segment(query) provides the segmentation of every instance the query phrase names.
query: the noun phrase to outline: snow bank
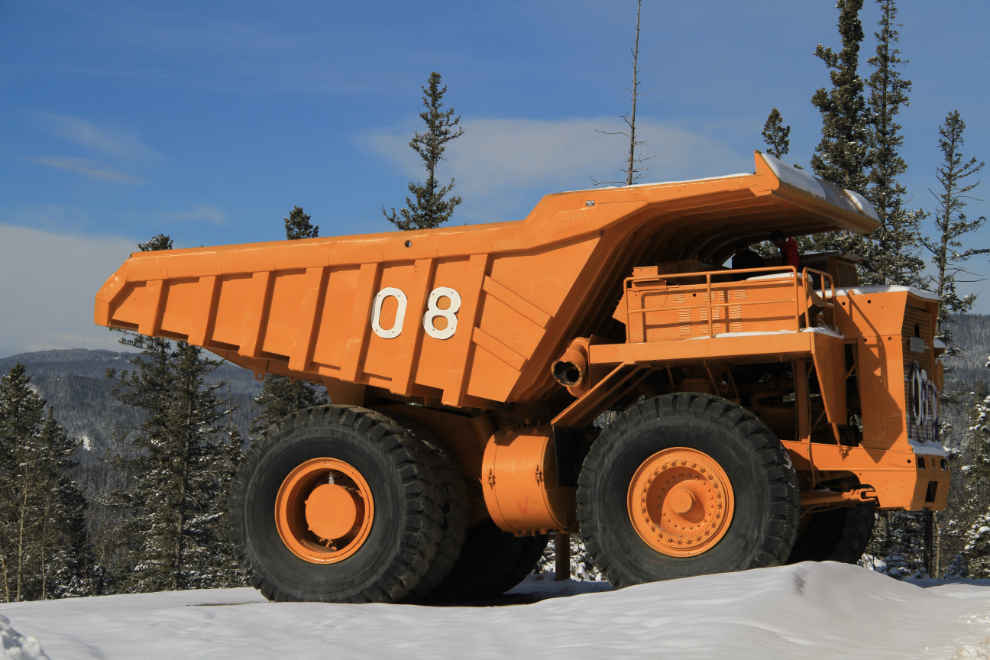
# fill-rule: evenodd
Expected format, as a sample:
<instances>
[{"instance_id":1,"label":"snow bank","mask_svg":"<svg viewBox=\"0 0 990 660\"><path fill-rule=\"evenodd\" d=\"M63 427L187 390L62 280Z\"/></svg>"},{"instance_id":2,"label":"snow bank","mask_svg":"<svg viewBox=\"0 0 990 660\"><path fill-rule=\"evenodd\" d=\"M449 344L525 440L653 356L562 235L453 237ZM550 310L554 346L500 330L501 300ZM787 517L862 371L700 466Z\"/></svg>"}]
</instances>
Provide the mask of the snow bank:
<instances>
[{"instance_id":1,"label":"snow bank","mask_svg":"<svg viewBox=\"0 0 990 660\"><path fill-rule=\"evenodd\" d=\"M193 657L238 659L300 657L434 659L440 658L643 659L870 659L990 657L990 587L970 585L919 587L850 565L807 563L791 566L651 584L615 591L552 598L532 604L508 607L431 607L404 605L337 605L263 602L257 592L247 589L149 594L0 605L19 630L41 638L52 657L64 660L89 658L158 660ZM517 593L542 589L579 591L590 587L530 579Z\"/></svg>"},{"instance_id":2,"label":"snow bank","mask_svg":"<svg viewBox=\"0 0 990 660\"><path fill-rule=\"evenodd\" d=\"M33 637L25 637L11 627L9 619L0 614L0 660L48 660L48 656L44 653L38 640Z\"/></svg>"}]
</instances>

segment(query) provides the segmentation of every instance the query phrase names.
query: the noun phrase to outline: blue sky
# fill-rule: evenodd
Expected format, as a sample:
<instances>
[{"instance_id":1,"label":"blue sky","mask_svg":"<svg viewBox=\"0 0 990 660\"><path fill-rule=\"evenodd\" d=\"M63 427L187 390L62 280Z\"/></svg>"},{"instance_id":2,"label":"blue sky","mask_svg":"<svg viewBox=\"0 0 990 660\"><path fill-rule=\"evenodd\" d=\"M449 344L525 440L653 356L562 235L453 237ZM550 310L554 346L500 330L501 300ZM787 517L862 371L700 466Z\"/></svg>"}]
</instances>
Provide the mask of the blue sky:
<instances>
[{"instance_id":1,"label":"blue sky","mask_svg":"<svg viewBox=\"0 0 990 660\"><path fill-rule=\"evenodd\" d=\"M137 242L164 231L181 247L283 239L283 219L295 204L304 207L326 236L391 230L378 209L402 205L408 181L421 175L408 140L419 127L420 88L434 69L450 88L445 99L461 116L466 135L452 144L440 174L457 178L456 190L465 200L453 219L459 224L521 219L544 194L617 177L627 144L595 130L616 130L627 107L635 1L501 2L113 2L0 0L0 295L7 313L0 322L0 354L66 346L111 347L113 339L91 324L92 295ZM667 2L644 1L639 65L645 95L638 108L645 155L655 155L644 182L752 171L752 151L763 147L760 132L769 110L776 105L792 128L789 161L805 165L819 139L820 118L808 99L829 81L824 65L812 55L817 43L839 47L833 0L779 0ZM989 158L986 26L990 25L990 2L904 0L899 2L904 73L915 85L903 117L910 207L932 208L938 126L956 108L967 123L965 154ZM867 0L862 16L868 36L861 63L873 52L877 4ZM974 272L989 275L990 262L984 256L972 262ZM988 203L973 201L968 216L987 215ZM973 245L990 247L990 229L973 237ZM976 308L990 313L990 291Z\"/></svg>"}]
</instances>

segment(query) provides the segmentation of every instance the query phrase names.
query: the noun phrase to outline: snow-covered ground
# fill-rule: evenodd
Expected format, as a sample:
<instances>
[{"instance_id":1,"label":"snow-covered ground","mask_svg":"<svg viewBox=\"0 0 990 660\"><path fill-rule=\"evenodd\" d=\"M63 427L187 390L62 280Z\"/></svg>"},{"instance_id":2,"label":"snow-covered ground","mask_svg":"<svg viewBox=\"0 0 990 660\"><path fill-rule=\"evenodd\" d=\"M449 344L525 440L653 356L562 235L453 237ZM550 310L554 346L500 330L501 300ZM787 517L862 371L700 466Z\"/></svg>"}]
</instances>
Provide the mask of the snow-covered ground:
<instances>
[{"instance_id":1,"label":"snow-covered ground","mask_svg":"<svg viewBox=\"0 0 990 660\"><path fill-rule=\"evenodd\" d=\"M0 652L0 659L36 657L23 636L36 637L51 660L102 658L109 660L300 658L401 658L405 660L432 660L436 658L568 658L572 659L637 658L684 660L766 658L799 659L990 658L990 587L972 584L931 584L926 589L853 566L808 563L792 566L680 580L609 591L607 584L571 582L562 584L531 577L515 592L545 598L532 604L501 607L435 607L400 605L268 604L252 589L160 593L0 605L0 614L11 620Z\"/></svg>"}]
</instances>

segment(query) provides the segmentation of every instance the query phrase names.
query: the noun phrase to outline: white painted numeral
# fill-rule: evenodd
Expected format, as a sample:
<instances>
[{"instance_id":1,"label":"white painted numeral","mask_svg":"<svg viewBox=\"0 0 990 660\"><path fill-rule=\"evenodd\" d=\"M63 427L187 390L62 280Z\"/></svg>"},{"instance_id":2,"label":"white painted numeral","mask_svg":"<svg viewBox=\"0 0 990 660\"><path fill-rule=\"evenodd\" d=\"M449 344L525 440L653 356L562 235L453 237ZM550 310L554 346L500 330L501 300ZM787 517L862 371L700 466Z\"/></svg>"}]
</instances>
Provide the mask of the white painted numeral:
<instances>
[{"instance_id":1,"label":"white painted numeral","mask_svg":"<svg viewBox=\"0 0 990 660\"><path fill-rule=\"evenodd\" d=\"M443 340L449 338L455 334L457 322L456 314L461 307L461 298L457 291L448 287L438 287L431 292L428 301L427 310L423 318L424 329L430 337ZM373 331L379 336L386 339L394 338L400 335L407 306L407 299L404 293L399 288L388 287L381 290L375 297L372 310L371 321ZM388 329L382 328L380 324L381 309L385 300L390 296L394 297L398 304L395 320L392 327ZM445 319L447 323L445 328L439 329L435 327L434 320L437 316ZM441 298L447 298L450 302L448 309L441 309L437 306Z\"/></svg>"},{"instance_id":2,"label":"white painted numeral","mask_svg":"<svg viewBox=\"0 0 990 660\"><path fill-rule=\"evenodd\" d=\"M461 305L461 298L456 290L446 287L438 287L431 292L428 301L428 307L423 319L424 329L430 337L443 340L452 337L456 331L457 319L455 315ZM435 328L434 321L435 317L442 317L448 322L444 329ZM448 298L450 302L448 309L439 309L438 304L439 300L444 297Z\"/></svg>"},{"instance_id":3,"label":"white painted numeral","mask_svg":"<svg viewBox=\"0 0 990 660\"><path fill-rule=\"evenodd\" d=\"M388 287L381 290L374 299L371 322L373 331L379 336L386 339L397 337L401 332L405 313L407 305L407 300L405 295L400 289L392 287ZM380 320L381 310L385 299L390 296L395 297L398 303L398 307L392 328L388 329L383 329L380 325Z\"/></svg>"}]
</instances>

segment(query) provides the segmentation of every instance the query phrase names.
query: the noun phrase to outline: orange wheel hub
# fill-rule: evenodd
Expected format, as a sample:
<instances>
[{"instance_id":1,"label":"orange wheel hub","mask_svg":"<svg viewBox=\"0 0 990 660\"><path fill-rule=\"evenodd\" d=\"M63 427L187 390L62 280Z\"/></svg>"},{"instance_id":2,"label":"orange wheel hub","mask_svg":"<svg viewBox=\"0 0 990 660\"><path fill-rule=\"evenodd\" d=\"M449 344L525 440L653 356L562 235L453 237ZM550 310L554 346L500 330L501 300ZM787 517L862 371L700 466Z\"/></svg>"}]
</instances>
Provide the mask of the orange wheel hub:
<instances>
[{"instance_id":1,"label":"orange wheel hub","mask_svg":"<svg viewBox=\"0 0 990 660\"><path fill-rule=\"evenodd\" d=\"M666 555L677 557L695 556L712 549L727 532L734 511L734 496L728 477L716 461L702 452L688 448L671 448L657 453L647 459L636 471L630 483L627 502L630 519L639 536L652 548Z\"/></svg>"},{"instance_id":2,"label":"orange wheel hub","mask_svg":"<svg viewBox=\"0 0 990 660\"><path fill-rule=\"evenodd\" d=\"M341 561L351 556L363 545L370 531L374 516L374 506L370 488L360 473L347 463L334 458L316 458L299 465L284 480L276 499L275 515L278 532L285 545L300 558L313 563L327 564Z\"/></svg>"}]
</instances>

